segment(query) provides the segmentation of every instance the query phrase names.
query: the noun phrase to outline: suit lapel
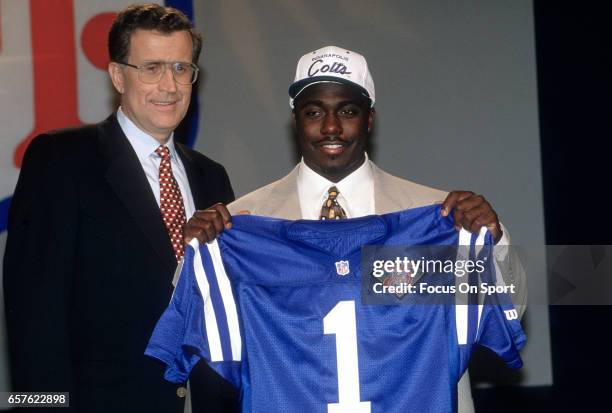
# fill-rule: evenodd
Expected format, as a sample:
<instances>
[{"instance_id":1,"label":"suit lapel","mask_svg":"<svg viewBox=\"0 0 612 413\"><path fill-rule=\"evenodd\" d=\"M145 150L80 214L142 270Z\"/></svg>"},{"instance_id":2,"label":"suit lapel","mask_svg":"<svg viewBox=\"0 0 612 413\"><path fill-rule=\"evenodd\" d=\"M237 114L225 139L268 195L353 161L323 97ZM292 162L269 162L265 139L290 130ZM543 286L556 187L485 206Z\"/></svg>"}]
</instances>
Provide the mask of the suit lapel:
<instances>
[{"instance_id":1,"label":"suit lapel","mask_svg":"<svg viewBox=\"0 0 612 413\"><path fill-rule=\"evenodd\" d=\"M372 162L371 161L374 185L375 199L375 210L376 214L382 214L394 212L405 209L410 208L414 203L410 195L401 190L397 185L394 185L394 179L398 179L383 171Z\"/></svg>"},{"instance_id":2,"label":"suit lapel","mask_svg":"<svg viewBox=\"0 0 612 413\"><path fill-rule=\"evenodd\" d=\"M176 262L166 229L163 222L156 200L136 154L120 127L114 114L99 125L99 145L100 153L107 159L108 165L105 176L106 180L124 205L136 224L141 230L166 267L171 271L175 268Z\"/></svg>"},{"instance_id":3,"label":"suit lapel","mask_svg":"<svg viewBox=\"0 0 612 413\"><path fill-rule=\"evenodd\" d=\"M301 210L299 202L299 197L297 187L298 164L290 173L276 182L275 186L270 193L268 199L262 202L262 207L256 212L262 215L294 220L301 219Z\"/></svg>"},{"instance_id":4,"label":"suit lapel","mask_svg":"<svg viewBox=\"0 0 612 413\"><path fill-rule=\"evenodd\" d=\"M184 166L187 176L191 193L193 198L195 209L198 210L204 209L210 207L210 205L204 205L206 199L205 192L207 190L206 183L203 179L203 175L201 174L197 164L182 144L175 141L175 148ZM187 217L188 220L191 217Z\"/></svg>"}]
</instances>

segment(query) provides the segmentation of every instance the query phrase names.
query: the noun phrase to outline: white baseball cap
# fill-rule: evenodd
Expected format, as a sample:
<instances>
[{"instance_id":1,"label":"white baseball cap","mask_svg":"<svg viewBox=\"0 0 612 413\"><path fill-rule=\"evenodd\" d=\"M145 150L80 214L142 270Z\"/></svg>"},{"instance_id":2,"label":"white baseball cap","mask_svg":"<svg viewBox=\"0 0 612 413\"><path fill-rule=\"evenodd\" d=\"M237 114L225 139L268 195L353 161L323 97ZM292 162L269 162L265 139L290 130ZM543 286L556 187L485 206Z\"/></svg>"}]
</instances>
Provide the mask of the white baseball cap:
<instances>
[{"instance_id":1,"label":"white baseball cap","mask_svg":"<svg viewBox=\"0 0 612 413\"><path fill-rule=\"evenodd\" d=\"M375 90L374 83L365 59L361 54L342 48L334 46L327 46L303 55L298 62L294 83L289 87L290 105L293 109L295 98L309 86L317 83L328 82L347 84L358 87L364 95L371 99L371 107L375 102Z\"/></svg>"}]
</instances>

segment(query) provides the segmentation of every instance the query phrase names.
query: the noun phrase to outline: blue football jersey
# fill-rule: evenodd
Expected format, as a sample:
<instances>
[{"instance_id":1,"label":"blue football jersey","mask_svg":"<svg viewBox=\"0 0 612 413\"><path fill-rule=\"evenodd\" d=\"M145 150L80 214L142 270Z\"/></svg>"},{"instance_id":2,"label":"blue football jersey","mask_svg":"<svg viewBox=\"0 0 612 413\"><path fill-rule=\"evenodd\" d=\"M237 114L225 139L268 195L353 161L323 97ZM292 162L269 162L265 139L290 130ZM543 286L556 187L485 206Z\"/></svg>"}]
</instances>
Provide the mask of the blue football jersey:
<instances>
[{"instance_id":1,"label":"blue football jersey","mask_svg":"<svg viewBox=\"0 0 612 413\"><path fill-rule=\"evenodd\" d=\"M457 383L466 368L474 344L480 344L497 353L510 367L517 368L522 365L518 350L524 345L525 337L509 298L500 294L490 295L494 304L472 301L465 304L441 305L362 305L362 277L372 277L361 272L362 245L472 245L471 254L477 254L476 246L492 245L492 237L484 228L479 235L455 230L452 218L440 216L440 206L433 205L384 215L336 221L290 221L249 215L233 216L233 227L212 244L200 245L194 240L186 249L181 275L169 306L157 324L145 353L167 364L165 379L179 384L186 381L192 368L201 358L240 390L242 407L245 412L384 413L403 412L454 412L457 404ZM500 282L491 264L487 276L491 281Z\"/></svg>"}]
</instances>

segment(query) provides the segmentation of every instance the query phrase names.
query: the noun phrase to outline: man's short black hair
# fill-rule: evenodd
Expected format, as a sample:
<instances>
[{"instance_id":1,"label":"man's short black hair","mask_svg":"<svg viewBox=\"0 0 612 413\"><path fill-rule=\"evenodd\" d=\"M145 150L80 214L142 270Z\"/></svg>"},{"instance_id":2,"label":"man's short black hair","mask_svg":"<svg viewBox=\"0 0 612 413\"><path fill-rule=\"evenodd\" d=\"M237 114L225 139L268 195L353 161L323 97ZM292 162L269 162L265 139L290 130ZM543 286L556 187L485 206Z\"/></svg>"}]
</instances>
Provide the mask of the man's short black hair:
<instances>
[{"instance_id":1,"label":"man's short black hair","mask_svg":"<svg viewBox=\"0 0 612 413\"><path fill-rule=\"evenodd\" d=\"M108 44L110 60L114 62L126 62L129 52L131 35L137 30L153 30L161 33L168 34L179 31L186 31L190 34L192 41L192 62L197 63L202 45L202 38L200 33L193 26L187 17L180 11L171 7L165 7L155 4L136 4L127 7L120 12L115 19L111 27L108 38Z\"/></svg>"}]
</instances>

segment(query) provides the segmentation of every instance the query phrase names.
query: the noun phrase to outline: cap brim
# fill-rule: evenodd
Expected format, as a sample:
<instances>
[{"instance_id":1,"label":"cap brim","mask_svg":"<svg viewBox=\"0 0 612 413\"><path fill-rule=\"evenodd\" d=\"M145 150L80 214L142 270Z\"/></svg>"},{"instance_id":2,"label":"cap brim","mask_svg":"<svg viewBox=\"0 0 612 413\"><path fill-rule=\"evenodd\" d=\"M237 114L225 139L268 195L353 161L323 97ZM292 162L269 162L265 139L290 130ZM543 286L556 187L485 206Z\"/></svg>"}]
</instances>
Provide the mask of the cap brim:
<instances>
[{"instance_id":1,"label":"cap brim","mask_svg":"<svg viewBox=\"0 0 612 413\"><path fill-rule=\"evenodd\" d=\"M325 82L330 82L335 83L346 84L352 86L356 88L365 96L371 99L371 98L367 90L361 86L351 81L341 78L333 76L317 76L315 77L303 79L292 84L289 88L289 95L292 99L296 99L307 87L313 84Z\"/></svg>"}]
</instances>

